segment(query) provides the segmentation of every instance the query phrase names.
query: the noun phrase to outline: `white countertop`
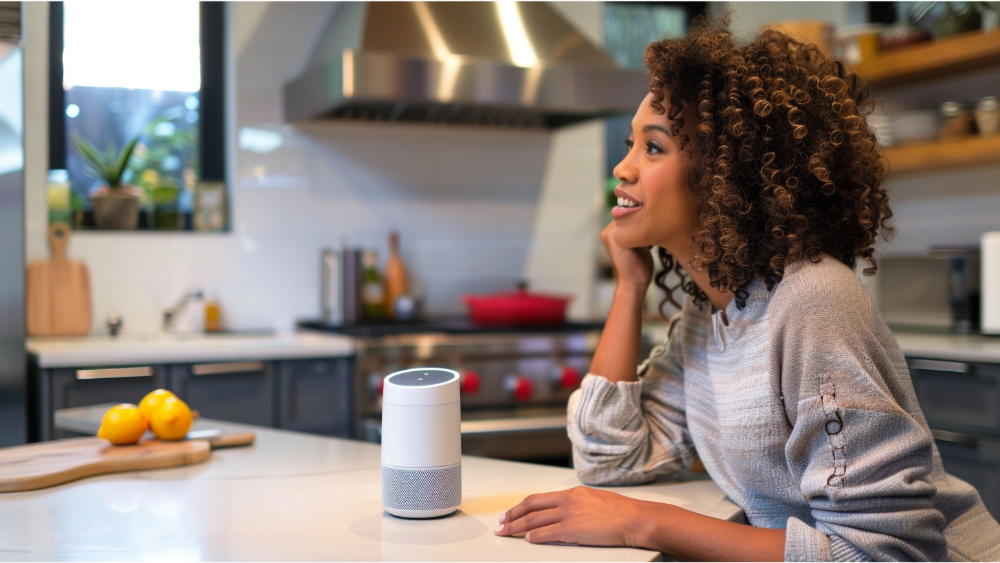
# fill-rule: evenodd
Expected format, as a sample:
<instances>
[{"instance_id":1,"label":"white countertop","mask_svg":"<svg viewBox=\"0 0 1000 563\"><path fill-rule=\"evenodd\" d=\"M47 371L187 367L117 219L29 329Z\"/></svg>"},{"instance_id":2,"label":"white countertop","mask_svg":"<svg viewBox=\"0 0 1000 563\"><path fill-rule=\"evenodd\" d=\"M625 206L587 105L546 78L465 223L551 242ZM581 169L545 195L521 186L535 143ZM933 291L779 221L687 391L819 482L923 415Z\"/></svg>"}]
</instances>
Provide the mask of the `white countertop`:
<instances>
[{"instance_id":1,"label":"white countertop","mask_svg":"<svg viewBox=\"0 0 1000 563\"><path fill-rule=\"evenodd\" d=\"M257 431L255 446L214 451L207 462L185 467L113 474L89 478L43 490L0 494L0 560L224 560L541 561L653 561L659 553L634 549L529 544L521 538L498 538L492 533L500 514L530 494L579 486L573 470L465 456L463 460L463 501L461 511L449 517L427 520L402 520L383 514L380 502L380 448L374 444L320 437L290 432L201 420L198 425ZM710 481L696 481L611 489L635 498L671 503L715 517L742 521L742 512Z\"/></svg>"},{"instance_id":2,"label":"white countertop","mask_svg":"<svg viewBox=\"0 0 1000 563\"><path fill-rule=\"evenodd\" d=\"M979 334L931 333L894 329L893 334L905 356L971 362L989 362L1000 363L1000 336L986 336ZM643 334L656 346L666 338L667 322L652 322L643 324Z\"/></svg>"},{"instance_id":3,"label":"white countertop","mask_svg":"<svg viewBox=\"0 0 1000 563\"><path fill-rule=\"evenodd\" d=\"M980 334L970 334L966 335L943 333L925 333L897 330L893 332L905 356L971 362L991 362L1000 363L1000 336L984 336Z\"/></svg>"},{"instance_id":4,"label":"white countertop","mask_svg":"<svg viewBox=\"0 0 1000 563\"><path fill-rule=\"evenodd\" d=\"M343 336L313 332L299 332L285 335L235 335L223 334L123 336L29 337L26 341L27 350L36 357L41 368L114 366L144 364L265 360L351 356L355 349L353 339Z\"/></svg>"}]
</instances>

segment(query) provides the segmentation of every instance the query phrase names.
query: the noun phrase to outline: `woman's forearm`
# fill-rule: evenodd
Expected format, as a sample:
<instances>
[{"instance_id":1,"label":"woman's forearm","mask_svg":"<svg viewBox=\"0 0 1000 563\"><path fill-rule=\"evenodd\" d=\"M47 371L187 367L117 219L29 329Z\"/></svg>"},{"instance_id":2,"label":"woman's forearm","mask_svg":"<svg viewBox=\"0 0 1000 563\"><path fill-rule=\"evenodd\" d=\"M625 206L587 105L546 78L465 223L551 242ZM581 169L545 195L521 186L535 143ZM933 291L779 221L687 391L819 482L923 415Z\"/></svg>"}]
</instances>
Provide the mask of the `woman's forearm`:
<instances>
[{"instance_id":1,"label":"woman's forearm","mask_svg":"<svg viewBox=\"0 0 1000 563\"><path fill-rule=\"evenodd\" d=\"M635 539L637 546L655 550L682 561L784 561L785 530L758 528L701 515L672 505L652 502L644 502L640 519L636 524L637 535Z\"/></svg>"},{"instance_id":2,"label":"woman's forearm","mask_svg":"<svg viewBox=\"0 0 1000 563\"><path fill-rule=\"evenodd\" d=\"M641 318L643 302L646 288L625 284L620 282L616 289L611 309L602 333L592 361L590 373L603 376L612 382L623 381L633 381L637 380L636 369L639 359L641 332Z\"/></svg>"}]
</instances>

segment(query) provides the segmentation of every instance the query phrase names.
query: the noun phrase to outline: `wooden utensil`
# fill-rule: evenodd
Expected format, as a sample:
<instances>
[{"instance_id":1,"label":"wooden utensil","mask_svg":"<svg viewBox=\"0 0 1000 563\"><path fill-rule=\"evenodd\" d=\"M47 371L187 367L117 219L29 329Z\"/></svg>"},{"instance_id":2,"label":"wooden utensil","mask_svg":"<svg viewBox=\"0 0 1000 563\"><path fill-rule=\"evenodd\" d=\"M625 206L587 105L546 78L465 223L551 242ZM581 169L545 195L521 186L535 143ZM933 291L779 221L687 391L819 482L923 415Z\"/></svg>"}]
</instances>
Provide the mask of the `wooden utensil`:
<instances>
[{"instance_id":1,"label":"wooden utensil","mask_svg":"<svg viewBox=\"0 0 1000 563\"><path fill-rule=\"evenodd\" d=\"M201 462L208 458L211 452L209 441L195 440L174 442L146 441L126 446L112 446L105 439L85 437L65 439L0 449L0 492L25 491L49 487L89 476L107 473L178 466Z\"/></svg>"},{"instance_id":2,"label":"wooden utensil","mask_svg":"<svg viewBox=\"0 0 1000 563\"><path fill-rule=\"evenodd\" d=\"M49 227L48 238L52 259L34 262L28 266L26 277L26 300L27 332L33 336L82 335L89 333L91 322L91 308L89 274L84 263L66 260L66 250L70 237L70 226L64 223L54 223Z\"/></svg>"},{"instance_id":3,"label":"wooden utensil","mask_svg":"<svg viewBox=\"0 0 1000 563\"><path fill-rule=\"evenodd\" d=\"M384 282L385 290L383 313L385 318L392 319L395 313L395 303L397 298L410 292L406 268L400 255L399 246L399 233L394 231L390 233L390 251L385 268Z\"/></svg>"},{"instance_id":4,"label":"wooden utensil","mask_svg":"<svg viewBox=\"0 0 1000 563\"><path fill-rule=\"evenodd\" d=\"M252 445L255 439L255 433L251 431L241 432L233 432L225 433L220 430L214 429L193 431L188 433L186 440L201 440L205 441L214 449Z\"/></svg>"}]
</instances>

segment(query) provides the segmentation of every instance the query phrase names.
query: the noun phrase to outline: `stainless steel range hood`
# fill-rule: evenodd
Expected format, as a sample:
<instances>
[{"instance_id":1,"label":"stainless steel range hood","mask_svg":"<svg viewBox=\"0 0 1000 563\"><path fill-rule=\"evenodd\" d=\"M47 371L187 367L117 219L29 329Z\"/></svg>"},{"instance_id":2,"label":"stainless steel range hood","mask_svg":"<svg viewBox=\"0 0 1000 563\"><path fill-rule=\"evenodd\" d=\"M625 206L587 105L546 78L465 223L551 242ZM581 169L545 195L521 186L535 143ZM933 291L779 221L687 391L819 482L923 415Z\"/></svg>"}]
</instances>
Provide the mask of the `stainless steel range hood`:
<instances>
[{"instance_id":1,"label":"stainless steel range hood","mask_svg":"<svg viewBox=\"0 0 1000 563\"><path fill-rule=\"evenodd\" d=\"M646 73L620 69L606 52L591 43L544 2L346 2L337 4L303 74L285 86L285 120L339 119L455 123L514 127L556 127L592 118L634 111L648 89Z\"/></svg>"}]
</instances>

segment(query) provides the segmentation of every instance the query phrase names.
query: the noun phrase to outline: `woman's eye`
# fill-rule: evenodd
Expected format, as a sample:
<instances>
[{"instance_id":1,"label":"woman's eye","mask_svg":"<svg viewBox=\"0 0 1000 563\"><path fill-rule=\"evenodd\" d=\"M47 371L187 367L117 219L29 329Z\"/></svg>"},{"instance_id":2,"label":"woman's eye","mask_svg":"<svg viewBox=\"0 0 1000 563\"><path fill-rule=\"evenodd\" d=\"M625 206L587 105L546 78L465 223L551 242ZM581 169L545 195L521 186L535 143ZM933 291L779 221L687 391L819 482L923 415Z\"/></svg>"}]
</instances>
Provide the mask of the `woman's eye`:
<instances>
[{"instance_id":1,"label":"woman's eye","mask_svg":"<svg viewBox=\"0 0 1000 563\"><path fill-rule=\"evenodd\" d=\"M656 143L650 142L646 144L648 154L649 153L661 153L663 152L662 148L657 145Z\"/></svg>"},{"instance_id":2,"label":"woman's eye","mask_svg":"<svg viewBox=\"0 0 1000 563\"><path fill-rule=\"evenodd\" d=\"M634 142L630 139L626 139L624 143L625 147L627 151L631 151L634 145Z\"/></svg>"}]
</instances>

